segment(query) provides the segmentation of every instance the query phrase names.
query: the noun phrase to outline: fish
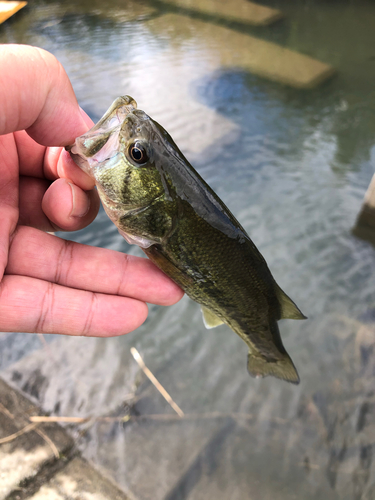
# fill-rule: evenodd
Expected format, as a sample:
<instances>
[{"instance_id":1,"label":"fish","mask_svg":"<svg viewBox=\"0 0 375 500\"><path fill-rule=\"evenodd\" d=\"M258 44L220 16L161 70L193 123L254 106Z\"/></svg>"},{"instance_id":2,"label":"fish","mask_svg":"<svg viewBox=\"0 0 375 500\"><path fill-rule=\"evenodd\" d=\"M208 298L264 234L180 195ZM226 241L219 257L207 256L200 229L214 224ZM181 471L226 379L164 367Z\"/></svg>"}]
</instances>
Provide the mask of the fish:
<instances>
[{"instance_id":1,"label":"fish","mask_svg":"<svg viewBox=\"0 0 375 500\"><path fill-rule=\"evenodd\" d=\"M205 327L210 328L225 324L243 340L248 348L247 369L251 376L258 377L272 376L296 384L300 381L298 373L282 342L277 321L284 318L307 319L297 306L276 283L263 257L244 229L223 202L185 158L167 131L138 107L136 102L130 95L117 98L105 114L91 130L76 139L74 144L66 147L75 163L94 180L105 211L128 243L138 245L152 262L181 287L188 296L201 305Z\"/></svg>"}]
</instances>

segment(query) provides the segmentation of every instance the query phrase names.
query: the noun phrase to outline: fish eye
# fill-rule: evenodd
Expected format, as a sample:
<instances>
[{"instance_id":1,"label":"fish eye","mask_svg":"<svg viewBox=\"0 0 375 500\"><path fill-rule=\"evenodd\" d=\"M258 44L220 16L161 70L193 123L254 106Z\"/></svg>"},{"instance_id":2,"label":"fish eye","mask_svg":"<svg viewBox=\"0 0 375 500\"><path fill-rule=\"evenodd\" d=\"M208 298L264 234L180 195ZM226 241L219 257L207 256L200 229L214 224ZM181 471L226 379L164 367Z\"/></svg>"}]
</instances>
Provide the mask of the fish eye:
<instances>
[{"instance_id":1,"label":"fish eye","mask_svg":"<svg viewBox=\"0 0 375 500\"><path fill-rule=\"evenodd\" d=\"M140 143L141 142L134 142L129 146L128 151L130 157L136 164L141 165L146 163L149 159L145 146Z\"/></svg>"}]
</instances>

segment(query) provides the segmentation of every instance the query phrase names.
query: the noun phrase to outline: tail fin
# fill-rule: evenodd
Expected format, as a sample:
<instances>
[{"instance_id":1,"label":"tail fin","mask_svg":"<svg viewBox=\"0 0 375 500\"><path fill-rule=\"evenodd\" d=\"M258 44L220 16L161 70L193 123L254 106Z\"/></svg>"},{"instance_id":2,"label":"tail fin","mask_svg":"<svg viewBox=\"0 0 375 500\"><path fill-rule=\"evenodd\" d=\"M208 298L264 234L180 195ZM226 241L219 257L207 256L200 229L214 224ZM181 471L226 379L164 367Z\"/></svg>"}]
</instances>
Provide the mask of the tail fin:
<instances>
[{"instance_id":1,"label":"tail fin","mask_svg":"<svg viewBox=\"0 0 375 500\"><path fill-rule=\"evenodd\" d=\"M261 377L272 376L298 385L300 381L297 371L282 342L277 322L274 321L269 324L273 342L269 346L268 353L249 350L248 359L248 370L251 375L258 378Z\"/></svg>"},{"instance_id":2,"label":"tail fin","mask_svg":"<svg viewBox=\"0 0 375 500\"><path fill-rule=\"evenodd\" d=\"M290 382L294 384L299 384L300 381L299 376L294 365L289 356L285 352L280 359L271 361L262 356L253 355L249 350L248 359L248 365L247 365L250 375L257 378L271 376Z\"/></svg>"}]
</instances>

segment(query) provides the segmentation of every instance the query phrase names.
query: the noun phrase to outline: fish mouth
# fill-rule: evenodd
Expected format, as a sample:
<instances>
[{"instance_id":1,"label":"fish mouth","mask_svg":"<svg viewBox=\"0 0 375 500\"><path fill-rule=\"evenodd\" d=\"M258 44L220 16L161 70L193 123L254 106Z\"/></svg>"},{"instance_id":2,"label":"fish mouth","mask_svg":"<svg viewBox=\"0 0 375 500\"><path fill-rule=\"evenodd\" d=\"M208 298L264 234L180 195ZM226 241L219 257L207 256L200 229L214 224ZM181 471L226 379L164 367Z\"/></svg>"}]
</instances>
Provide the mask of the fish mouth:
<instances>
[{"instance_id":1,"label":"fish mouth","mask_svg":"<svg viewBox=\"0 0 375 500\"><path fill-rule=\"evenodd\" d=\"M94 127L93 127L85 134L80 137L84 137L94 135L99 131L104 132L109 131L115 128L122 123L129 113L137 109L137 104L135 100L127 95L119 97L115 100L107 111Z\"/></svg>"},{"instance_id":2,"label":"fish mouth","mask_svg":"<svg viewBox=\"0 0 375 500\"><path fill-rule=\"evenodd\" d=\"M119 134L123 123L127 116L137 109L137 102L131 97L126 95L117 98L99 121L86 133L76 138L75 143L65 147L76 164L92 177L92 168L101 162L117 154L119 139Z\"/></svg>"}]
</instances>

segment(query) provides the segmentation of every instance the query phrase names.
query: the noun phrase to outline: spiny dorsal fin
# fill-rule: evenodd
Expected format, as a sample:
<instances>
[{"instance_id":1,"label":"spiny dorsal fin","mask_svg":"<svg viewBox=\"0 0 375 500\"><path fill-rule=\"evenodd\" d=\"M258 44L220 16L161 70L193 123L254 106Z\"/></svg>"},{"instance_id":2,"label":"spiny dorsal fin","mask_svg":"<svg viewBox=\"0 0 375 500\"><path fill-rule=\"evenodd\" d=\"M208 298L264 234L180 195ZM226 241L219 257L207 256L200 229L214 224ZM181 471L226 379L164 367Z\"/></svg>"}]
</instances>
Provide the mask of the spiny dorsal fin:
<instances>
[{"instance_id":1,"label":"spiny dorsal fin","mask_svg":"<svg viewBox=\"0 0 375 500\"><path fill-rule=\"evenodd\" d=\"M280 306L281 310L281 314L280 319L294 319L298 320L303 319L308 319L300 310L297 306L285 293L277 284L277 289L276 291Z\"/></svg>"},{"instance_id":2,"label":"spiny dorsal fin","mask_svg":"<svg viewBox=\"0 0 375 500\"><path fill-rule=\"evenodd\" d=\"M206 328L209 329L214 328L224 323L223 322L223 321L214 314L214 313L204 306L201 306L203 317L203 321Z\"/></svg>"}]
</instances>

